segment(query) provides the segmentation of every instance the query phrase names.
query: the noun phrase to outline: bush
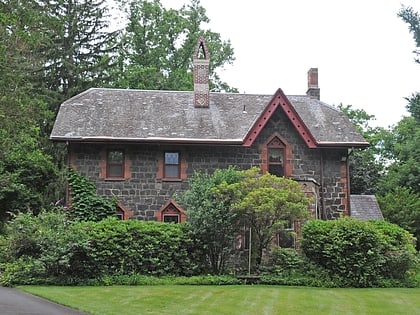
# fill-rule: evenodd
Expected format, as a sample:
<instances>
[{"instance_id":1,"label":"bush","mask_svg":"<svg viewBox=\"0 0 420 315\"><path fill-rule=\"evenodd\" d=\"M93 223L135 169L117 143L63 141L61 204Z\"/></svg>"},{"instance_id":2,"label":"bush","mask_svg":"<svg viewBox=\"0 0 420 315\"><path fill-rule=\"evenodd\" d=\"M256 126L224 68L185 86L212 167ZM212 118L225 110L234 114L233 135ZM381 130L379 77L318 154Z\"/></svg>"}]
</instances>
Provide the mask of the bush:
<instances>
[{"instance_id":1,"label":"bush","mask_svg":"<svg viewBox=\"0 0 420 315\"><path fill-rule=\"evenodd\" d=\"M3 271L0 275L0 283L9 285L14 284L42 283L49 284L53 283L60 284L79 283L86 279L100 278L108 276L137 274L158 276L175 275L191 275L199 273L198 265L194 259L194 249L186 225L181 225L133 220L127 221L122 221L112 218L98 222L69 222L64 213L42 212L37 216L29 214L19 214L7 227L8 233L6 237L2 237L0 244L2 250L1 261Z\"/></svg>"},{"instance_id":2,"label":"bush","mask_svg":"<svg viewBox=\"0 0 420 315\"><path fill-rule=\"evenodd\" d=\"M190 252L191 242L185 225L139 221L135 220L121 221L111 218L98 222L81 222L74 227L80 230L84 230L90 247L86 248L85 257L90 259L96 273L91 276L139 273L145 275L161 276L166 275L190 275L197 272L198 267L193 259L194 255Z\"/></svg>"},{"instance_id":3,"label":"bush","mask_svg":"<svg viewBox=\"0 0 420 315\"><path fill-rule=\"evenodd\" d=\"M272 275L289 275L293 273L301 273L304 268L306 263L305 258L302 254L294 249L277 247L272 249L269 255L267 263L262 266L262 270L264 273L268 273Z\"/></svg>"},{"instance_id":4,"label":"bush","mask_svg":"<svg viewBox=\"0 0 420 315\"><path fill-rule=\"evenodd\" d=\"M6 286L11 286L15 284L29 285L36 284L43 282L46 274L45 266L42 262L37 259L30 257L21 257L12 262L1 264L0 265L1 270L0 275L1 275L0 280L1 285Z\"/></svg>"},{"instance_id":5,"label":"bush","mask_svg":"<svg viewBox=\"0 0 420 315\"><path fill-rule=\"evenodd\" d=\"M344 286L361 287L377 286L383 279L403 279L409 275L409 271L414 265L415 259L413 246L410 242L409 234L398 226L385 222L363 222L348 218L345 218L333 221L325 221L315 220L307 222L303 228L302 250L309 259L326 270L332 278L337 277Z\"/></svg>"}]
</instances>

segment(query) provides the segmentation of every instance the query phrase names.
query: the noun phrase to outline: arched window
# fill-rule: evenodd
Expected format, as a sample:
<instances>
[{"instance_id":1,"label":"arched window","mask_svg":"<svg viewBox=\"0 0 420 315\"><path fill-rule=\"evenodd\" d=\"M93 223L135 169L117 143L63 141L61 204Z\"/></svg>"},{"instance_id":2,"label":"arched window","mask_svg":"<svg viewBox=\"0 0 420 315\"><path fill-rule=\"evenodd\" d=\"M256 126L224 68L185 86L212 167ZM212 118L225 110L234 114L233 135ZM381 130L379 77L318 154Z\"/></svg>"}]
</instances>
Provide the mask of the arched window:
<instances>
[{"instance_id":1,"label":"arched window","mask_svg":"<svg viewBox=\"0 0 420 315\"><path fill-rule=\"evenodd\" d=\"M278 176L285 176L285 145L278 137L274 137L267 145L267 151L268 173Z\"/></svg>"},{"instance_id":2,"label":"arched window","mask_svg":"<svg viewBox=\"0 0 420 315\"><path fill-rule=\"evenodd\" d=\"M278 133L275 133L266 143L261 146L261 157L262 163L261 168L264 172L268 172L271 174L282 177L291 177L291 167L290 163L291 159L291 154L292 146L287 143Z\"/></svg>"}]
</instances>

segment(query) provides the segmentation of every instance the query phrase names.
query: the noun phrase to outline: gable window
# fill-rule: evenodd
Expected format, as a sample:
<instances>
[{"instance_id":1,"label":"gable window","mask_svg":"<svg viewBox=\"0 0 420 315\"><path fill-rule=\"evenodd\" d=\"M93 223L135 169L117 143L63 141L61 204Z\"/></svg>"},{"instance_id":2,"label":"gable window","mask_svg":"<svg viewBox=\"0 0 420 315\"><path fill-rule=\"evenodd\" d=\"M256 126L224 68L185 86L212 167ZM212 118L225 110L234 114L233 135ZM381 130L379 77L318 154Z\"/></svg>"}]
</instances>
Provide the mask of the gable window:
<instances>
[{"instance_id":1,"label":"gable window","mask_svg":"<svg viewBox=\"0 0 420 315\"><path fill-rule=\"evenodd\" d=\"M175 223L175 224L179 223L179 215L177 214L173 214L167 215L169 214L164 214L163 217L163 222L168 223Z\"/></svg>"},{"instance_id":2,"label":"gable window","mask_svg":"<svg viewBox=\"0 0 420 315\"><path fill-rule=\"evenodd\" d=\"M180 178L180 157L179 152L165 152L164 157L164 178L176 178L176 179Z\"/></svg>"},{"instance_id":3,"label":"gable window","mask_svg":"<svg viewBox=\"0 0 420 315\"><path fill-rule=\"evenodd\" d=\"M290 177L292 173L292 166L290 162L292 159L292 150L293 148L279 133L275 132L266 142L260 145L261 155L261 168L263 172L268 172L273 175L281 177Z\"/></svg>"},{"instance_id":4,"label":"gable window","mask_svg":"<svg viewBox=\"0 0 420 315\"><path fill-rule=\"evenodd\" d=\"M175 224L185 222L186 220L186 213L174 200L170 199L161 207L161 209L156 213L156 218L158 222L175 223Z\"/></svg>"},{"instance_id":5,"label":"gable window","mask_svg":"<svg viewBox=\"0 0 420 315\"><path fill-rule=\"evenodd\" d=\"M108 150L107 155L107 162L106 177L111 178L124 178L124 151L122 150Z\"/></svg>"},{"instance_id":6,"label":"gable window","mask_svg":"<svg viewBox=\"0 0 420 315\"><path fill-rule=\"evenodd\" d=\"M269 173L278 176L284 176L284 150L283 148L273 147L269 147L268 150L268 169Z\"/></svg>"}]
</instances>

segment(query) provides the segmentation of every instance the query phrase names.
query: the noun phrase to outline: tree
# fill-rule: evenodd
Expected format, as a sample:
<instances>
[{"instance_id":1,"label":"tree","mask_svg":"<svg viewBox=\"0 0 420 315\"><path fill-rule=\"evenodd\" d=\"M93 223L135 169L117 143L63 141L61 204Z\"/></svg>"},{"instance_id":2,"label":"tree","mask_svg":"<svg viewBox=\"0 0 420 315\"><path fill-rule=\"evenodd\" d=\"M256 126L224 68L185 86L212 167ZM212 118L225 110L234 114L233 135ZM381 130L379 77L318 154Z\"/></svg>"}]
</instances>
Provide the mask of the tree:
<instances>
[{"instance_id":1,"label":"tree","mask_svg":"<svg viewBox=\"0 0 420 315\"><path fill-rule=\"evenodd\" d=\"M213 91L222 91L237 92L237 90L228 86L225 82L222 82L216 70L234 61L233 50L229 41L222 41L220 34L207 30L202 29L202 24L210 22L203 8L198 0L192 0L188 6L183 6L180 10L166 9L162 6L159 0L145 1L129 1L119 0L121 9L125 13L128 21L120 47L119 56L119 69L114 73L115 79L111 86L123 88L134 88L160 90L193 90L192 56L199 36L204 37L211 53L210 64L210 86Z\"/></svg>"},{"instance_id":2,"label":"tree","mask_svg":"<svg viewBox=\"0 0 420 315\"><path fill-rule=\"evenodd\" d=\"M233 250L232 246L237 228L237 214L230 210L233 200L227 195L222 196L217 193L217 187L220 185L229 185L238 182L241 178L241 173L233 168L229 168L224 170L217 170L212 174L202 173L196 172L190 180L190 189L183 194L177 197L181 203L185 205L188 212L188 222L191 227L193 237L197 244L201 248L205 263L210 267L212 274L220 274L224 272L226 266L226 262Z\"/></svg>"},{"instance_id":3,"label":"tree","mask_svg":"<svg viewBox=\"0 0 420 315\"><path fill-rule=\"evenodd\" d=\"M52 0L45 3L42 8L46 16L46 40L41 49L45 62L42 68L36 73L35 77L39 84L37 85L39 92L44 94L52 109L56 111L63 100L71 97L91 87L98 87L109 83L114 60L118 33L109 29L108 10L106 0Z\"/></svg>"},{"instance_id":4,"label":"tree","mask_svg":"<svg viewBox=\"0 0 420 315\"><path fill-rule=\"evenodd\" d=\"M349 168L350 172L351 192L353 194L372 194L376 193L379 180L384 169L384 162L381 158L381 152L382 138L385 132L384 128L373 128L368 124L375 119L375 115L369 115L364 109L355 109L350 105L339 104L338 109L345 113L358 130L370 144L370 147L363 150L354 150L350 156Z\"/></svg>"},{"instance_id":5,"label":"tree","mask_svg":"<svg viewBox=\"0 0 420 315\"><path fill-rule=\"evenodd\" d=\"M417 246L420 246L419 239L419 203L418 203L420 191L420 149L418 144L420 143L420 93L417 92L406 98L408 102L407 109L411 115L400 120L383 138L383 147L382 154L388 161L386 172L379 182L379 194L378 199L386 219L403 227L417 236ZM420 47L420 15L411 8L403 6L399 11L398 16L409 25L409 30L413 35L417 49L413 52L418 56L420 52L418 48ZM417 57L416 63L420 63L420 61Z\"/></svg>"},{"instance_id":6,"label":"tree","mask_svg":"<svg viewBox=\"0 0 420 315\"><path fill-rule=\"evenodd\" d=\"M409 30L411 34L412 32L416 45L416 49L413 51L417 56L420 55L420 17L419 13L415 11L412 7L408 7L402 6L402 7L398 13L398 15L403 21L409 25ZM416 58L415 61L420 64L420 59Z\"/></svg>"},{"instance_id":7,"label":"tree","mask_svg":"<svg viewBox=\"0 0 420 315\"><path fill-rule=\"evenodd\" d=\"M308 216L308 206L309 200L305 197L301 187L297 182L283 177L278 177L268 173L261 175L259 168L253 168L242 172L244 177L240 182L219 188L225 195L227 191L236 201L233 205L234 210L237 214L239 219L252 229L252 232L255 237L252 245L256 250L256 268L261 264L264 249L268 249L275 235L291 222L302 219Z\"/></svg>"},{"instance_id":8,"label":"tree","mask_svg":"<svg viewBox=\"0 0 420 315\"><path fill-rule=\"evenodd\" d=\"M387 173L382 177L379 185L381 194L384 194L398 186L410 188L414 193L420 193L420 148L418 144L420 143L420 123L416 121L413 117L405 117L394 127L391 133L391 136L385 139L385 150L388 157L392 163L387 168Z\"/></svg>"},{"instance_id":9,"label":"tree","mask_svg":"<svg viewBox=\"0 0 420 315\"><path fill-rule=\"evenodd\" d=\"M41 131L45 120L52 116L45 103L34 90L32 74L42 67L44 60L40 51L45 39L43 30L44 18L41 4L36 1L26 1L8 0L0 3L0 138L0 220L7 218L7 212L31 210L35 212L49 203L53 194L51 185L55 178L56 170L51 158L44 150Z\"/></svg>"},{"instance_id":10,"label":"tree","mask_svg":"<svg viewBox=\"0 0 420 315\"><path fill-rule=\"evenodd\" d=\"M420 194L413 192L410 188L397 186L392 189L383 195L377 198L384 216L389 222L397 224L414 235L417 239L417 248L420 249Z\"/></svg>"}]
</instances>

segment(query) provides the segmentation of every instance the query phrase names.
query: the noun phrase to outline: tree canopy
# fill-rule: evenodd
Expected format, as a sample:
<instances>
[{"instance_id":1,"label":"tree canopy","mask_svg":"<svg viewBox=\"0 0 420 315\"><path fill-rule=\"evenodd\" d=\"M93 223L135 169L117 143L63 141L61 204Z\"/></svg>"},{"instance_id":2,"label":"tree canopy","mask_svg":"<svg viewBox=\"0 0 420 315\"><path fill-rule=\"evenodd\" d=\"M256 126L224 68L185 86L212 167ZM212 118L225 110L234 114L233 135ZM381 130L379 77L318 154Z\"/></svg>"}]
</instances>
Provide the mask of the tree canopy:
<instances>
[{"instance_id":1,"label":"tree canopy","mask_svg":"<svg viewBox=\"0 0 420 315\"><path fill-rule=\"evenodd\" d=\"M206 11L200 4L200 0L192 0L189 5L184 5L179 10L163 8L159 0L146 1L120 0L120 7L126 16L127 22L119 48L119 66L114 73L114 79L111 85L115 87L160 90L193 90L192 58L195 47L200 36L204 37L211 53L210 64L210 87L212 91L222 91L237 92L237 90L221 80L216 70L234 62L233 49L229 40L225 41L221 39L221 35L203 27L204 24L210 21L206 15Z\"/></svg>"},{"instance_id":2,"label":"tree canopy","mask_svg":"<svg viewBox=\"0 0 420 315\"><path fill-rule=\"evenodd\" d=\"M223 196L228 195L236 201L233 204L233 210L237 213L238 217L244 224L252 229L256 251L256 265L260 266L264 250L269 248L272 241L276 234L289 225L289 223L296 220L300 220L308 216L308 207L309 201L305 196L301 187L297 182L283 177L279 177L268 173L262 175L258 168L253 168L248 170L243 171L243 178L240 182L229 185L220 185L218 192Z\"/></svg>"},{"instance_id":3,"label":"tree canopy","mask_svg":"<svg viewBox=\"0 0 420 315\"><path fill-rule=\"evenodd\" d=\"M111 26L112 22L106 0L53 0L49 1L29 0L5 0L0 3L0 203L0 219L5 219L7 211L37 211L52 204L63 196L63 180L66 176L64 151L58 146L53 147L48 139L59 104L63 101L91 87L109 87L186 90L192 89L192 77L191 66L193 53L198 36L204 35L212 52L211 65L211 86L214 91L236 91L220 80L217 70L234 61L233 50L229 41L222 40L221 35L204 28L209 19L199 1L195 0L178 10L164 9L158 0L148 1L117 1L127 22L125 29L113 30Z\"/></svg>"}]
</instances>

